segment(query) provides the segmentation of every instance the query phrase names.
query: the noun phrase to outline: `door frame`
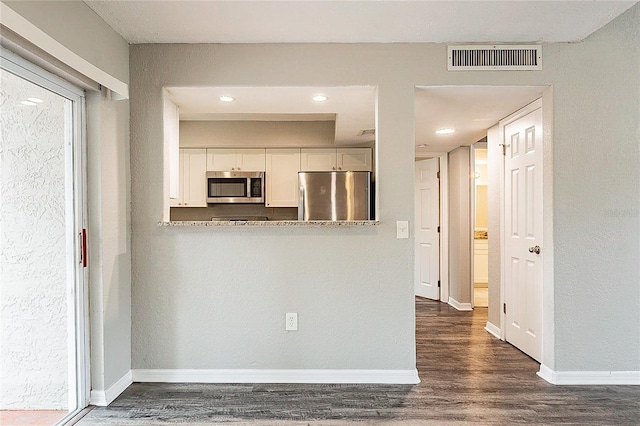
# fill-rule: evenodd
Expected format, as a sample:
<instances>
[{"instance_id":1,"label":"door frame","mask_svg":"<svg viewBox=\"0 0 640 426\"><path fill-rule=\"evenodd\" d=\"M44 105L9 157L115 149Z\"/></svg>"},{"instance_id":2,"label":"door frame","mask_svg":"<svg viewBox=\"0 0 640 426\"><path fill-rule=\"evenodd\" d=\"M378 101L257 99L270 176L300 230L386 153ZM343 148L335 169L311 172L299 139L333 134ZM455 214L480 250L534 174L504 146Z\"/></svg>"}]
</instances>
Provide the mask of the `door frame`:
<instances>
[{"instance_id":1,"label":"door frame","mask_svg":"<svg viewBox=\"0 0 640 426\"><path fill-rule=\"evenodd\" d=\"M73 331L73 339L68 340L69 407L75 406L75 410L69 412L59 423L63 424L72 419L88 406L90 391L89 326L88 293L88 271L86 259L82 257L84 243L84 257L88 251L81 231L87 228L86 165L86 107L84 90L77 87L0 46L0 66L9 72L71 101L66 113L72 117L71 123L65 123L65 132L67 139L73 141L65 145L65 195L66 227L74 232L67 232L66 243L68 285L73 282L71 290L68 287L68 304L75 308L67 316L68 329Z\"/></svg>"}]
</instances>

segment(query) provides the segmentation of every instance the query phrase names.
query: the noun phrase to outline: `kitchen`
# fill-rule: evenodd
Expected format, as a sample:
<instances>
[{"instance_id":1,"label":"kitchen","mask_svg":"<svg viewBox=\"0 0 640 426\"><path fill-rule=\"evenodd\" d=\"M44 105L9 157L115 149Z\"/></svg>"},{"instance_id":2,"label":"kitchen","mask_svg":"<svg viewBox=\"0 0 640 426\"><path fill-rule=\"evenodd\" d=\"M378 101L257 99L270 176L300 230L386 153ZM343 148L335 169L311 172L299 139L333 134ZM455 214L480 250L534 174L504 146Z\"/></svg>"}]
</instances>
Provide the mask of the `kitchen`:
<instances>
[{"instance_id":1,"label":"kitchen","mask_svg":"<svg viewBox=\"0 0 640 426\"><path fill-rule=\"evenodd\" d=\"M322 88L294 87L252 87L166 88L164 99L165 146L169 147L170 186L169 191L170 220L161 222L166 226L265 226L328 225L375 225L375 185L374 170L375 130L375 86Z\"/></svg>"}]
</instances>

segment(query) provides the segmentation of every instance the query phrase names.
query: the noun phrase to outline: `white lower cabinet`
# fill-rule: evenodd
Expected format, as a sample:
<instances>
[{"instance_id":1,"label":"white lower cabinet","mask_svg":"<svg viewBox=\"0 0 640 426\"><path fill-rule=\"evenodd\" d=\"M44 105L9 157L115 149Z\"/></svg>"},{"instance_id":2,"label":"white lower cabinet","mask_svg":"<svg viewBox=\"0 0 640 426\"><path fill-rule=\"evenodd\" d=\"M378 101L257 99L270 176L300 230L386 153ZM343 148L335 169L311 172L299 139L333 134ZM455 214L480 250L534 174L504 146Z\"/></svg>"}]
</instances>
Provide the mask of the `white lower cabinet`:
<instances>
[{"instance_id":1,"label":"white lower cabinet","mask_svg":"<svg viewBox=\"0 0 640 426\"><path fill-rule=\"evenodd\" d=\"M170 207L207 207L206 180L207 157L206 153L206 149L180 149L179 158L179 195L178 199L171 199Z\"/></svg>"},{"instance_id":2,"label":"white lower cabinet","mask_svg":"<svg viewBox=\"0 0 640 426\"><path fill-rule=\"evenodd\" d=\"M488 283L488 240L484 239L474 239L474 283Z\"/></svg>"},{"instance_id":3,"label":"white lower cabinet","mask_svg":"<svg viewBox=\"0 0 640 426\"><path fill-rule=\"evenodd\" d=\"M300 169L300 149L266 149L266 171L265 175L266 185L266 207L298 207L298 172Z\"/></svg>"}]
</instances>

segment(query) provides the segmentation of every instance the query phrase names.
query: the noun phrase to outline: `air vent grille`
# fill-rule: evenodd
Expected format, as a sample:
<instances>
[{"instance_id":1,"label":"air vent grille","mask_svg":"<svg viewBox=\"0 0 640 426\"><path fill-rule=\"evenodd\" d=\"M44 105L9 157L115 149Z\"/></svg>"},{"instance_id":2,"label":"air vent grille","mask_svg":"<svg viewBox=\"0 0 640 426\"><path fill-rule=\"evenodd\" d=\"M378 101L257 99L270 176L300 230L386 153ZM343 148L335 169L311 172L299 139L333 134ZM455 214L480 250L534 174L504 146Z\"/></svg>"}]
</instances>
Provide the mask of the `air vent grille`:
<instances>
[{"instance_id":1,"label":"air vent grille","mask_svg":"<svg viewBox=\"0 0 640 426\"><path fill-rule=\"evenodd\" d=\"M542 70L542 46L536 45L464 45L460 46L448 46L448 70Z\"/></svg>"}]
</instances>

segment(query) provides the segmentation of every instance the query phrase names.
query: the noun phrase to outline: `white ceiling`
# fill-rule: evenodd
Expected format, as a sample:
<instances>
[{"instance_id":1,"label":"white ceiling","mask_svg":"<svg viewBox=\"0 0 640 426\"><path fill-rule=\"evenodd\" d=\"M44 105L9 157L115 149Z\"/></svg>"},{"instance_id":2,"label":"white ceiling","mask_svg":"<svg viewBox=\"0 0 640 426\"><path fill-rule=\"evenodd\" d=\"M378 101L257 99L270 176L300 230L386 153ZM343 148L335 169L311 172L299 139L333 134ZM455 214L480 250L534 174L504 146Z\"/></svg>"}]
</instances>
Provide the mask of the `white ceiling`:
<instances>
[{"instance_id":1,"label":"white ceiling","mask_svg":"<svg viewBox=\"0 0 640 426\"><path fill-rule=\"evenodd\" d=\"M271 121L335 121L336 144L360 144L373 141L374 135L359 136L362 130L375 129L375 110L376 88L372 86L351 86L349 87L172 87L167 89L173 102L180 107L180 120L248 120ZM318 93L327 96L326 102L313 102L312 97ZM227 103L218 100L222 95L234 97L235 101Z\"/></svg>"},{"instance_id":2,"label":"white ceiling","mask_svg":"<svg viewBox=\"0 0 640 426\"><path fill-rule=\"evenodd\" d=\"M441 42L550 42L582 40L633 5L635 1L373 1L162 1L140 1L84 0L90 7L130 43L313 43L330 42L334 43Z\"/></svg>"},{"instance_id":3,"label":"white ceiling","mask_svg":"<svg viewBox=\"0 0 640 426\"><path fill-rule=\"evenodd\" d=\"M323 42L347 43L362 42L380 43L395 42L550 42L582 40L632 6L637 1L370 1L138 1L84 0L88 5L130 43L278 43ZM194 88L171 88L172 99L181 107L181 119L221 120L336 120L336 144L366 143L373 138L357 136L361 130L375 128L375 87L326 88L298 87L254 87ZM486 129L516 110L541 96L543 87L432 87L415 89L416 145L427 144L427 148L416 148L416 156L423 156L448 151L458 146L472 144L486 135ZM330 98L323 104L311 102L310 97L320 91ZM451 126L457 130L453 135L435 135L434 130ZM235 97L235 102L226 105L217 100L222 93Z\"/></svg>"},{"instance_id":4,"label":"white ceiling","mask_svg":"<svg viewBox=\"0 0 640 426\"><path fill-rule=\"evenodd\" d=\"M415 95L415 120L416 152L418 156L426 156L430 153L447 152L459 146L471 145L486 136L486 130L502 119L524 106L541 97L546 87L540 86L523 87L517 86L446 86L442 87L417 87ZM434 132L442 128L452 128L456 131L451 134L439 135ZM422 144L427 144L427 147L417 147Z\"/></svg>"}]
</instances>

